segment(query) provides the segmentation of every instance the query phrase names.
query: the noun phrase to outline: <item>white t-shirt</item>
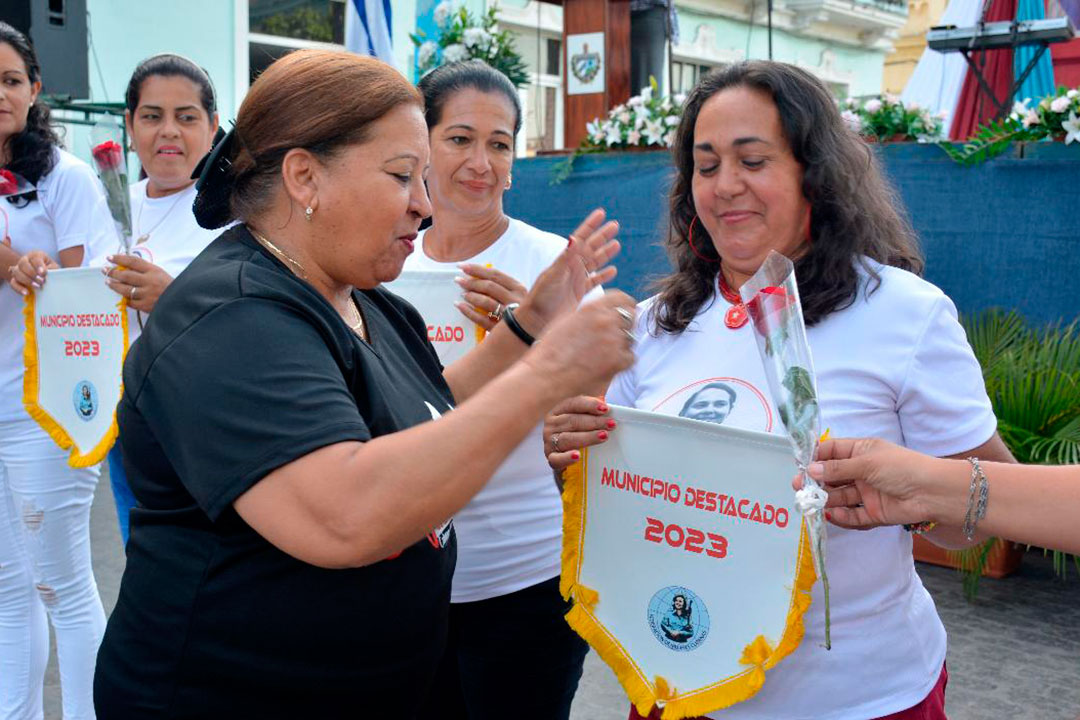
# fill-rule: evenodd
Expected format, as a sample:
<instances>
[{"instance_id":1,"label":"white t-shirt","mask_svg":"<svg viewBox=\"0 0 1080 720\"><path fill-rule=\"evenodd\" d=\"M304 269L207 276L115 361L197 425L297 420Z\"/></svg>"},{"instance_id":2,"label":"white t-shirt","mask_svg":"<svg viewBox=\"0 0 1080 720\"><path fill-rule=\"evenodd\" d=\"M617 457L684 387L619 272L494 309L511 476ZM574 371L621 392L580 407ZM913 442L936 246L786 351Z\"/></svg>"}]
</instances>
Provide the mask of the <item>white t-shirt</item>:
<instances>
[{"instance_id":1,"label":"white t-shirt","mask_svg":"<svg viewBox=\"0 0 1080 720\"><path fill-rule=\"evenodd\" d=\"M872 263L881 276L881 285L867 297L867 275L860 269L860 294L854 305L834 313L807 331L818 383L822 423L836 437L875 436L935 456L953 455L979 446L990 438L997 427L980 369L957 319L954 305L939 289L908 272ZM767 674L764 688L750 700L708 717L729 719L864 720L904 710L922 701L935 684L945 659L946 636L933 602L914 570L910 534L897 527L850 531L828 526L827 565L831 588L831 652L824 649L824 614L820 583L815 585L804 639L796 651ZM640 307L635 366L616 377L607 394L607 402L763 431L784 432L769 391L750 323L735 331L723 325L729 303L717 294L681 335L648 334L650 298Z\"/></svg>"},{"instance_id":2,"label":"white t-shirt","mask_svg":"<svg viewBox=\"0 0 1080 720\"><path fill-rule=\"evenodd\" d=\"M64 150L56 148L54 152L55 164L52 170L37 182L37 199L20 208L0 198L0 223L6 221L12 249L21 256L33 250L41 250L58 263L60 251L80 246L84 247L83 265L98 254L116 251L118 236L105 199L104 191L92 168ZM0 422L29 419L23 404L24 299L5 283L0 289L0 374Z\"/></svg>"},{"instance_id":3,"label":"white t-shirt","mask_svg":"<svg viewBox=\"0 0 1080 720\"><path fill-rule=\"evenodd\" d=\"M543 452L542 426L538 426L507 458L484 488L453 518L458 540L458 557L452 587L452 602L471 602L509 594L557 576L560 570L562 512L561 501ZM540 230L511 218L508 228L498 240L468 261L480 265L488 264L529 287L566 247L566 239ZM433 260L424 253L424 232L417 238L415 250L406 261L405 270L456 269L457 263L444 263Z\"/></svg>"},{"instance_id":4,"label":"white t-shirt","mask_svg":"<svg viewBox=\"0 0 1080 720\"><path fill-rule=\"evenodd\" d=\"M131 186L131 197L133 232L133 243L144 234L150 235L145 241L133 246L132 253L158 266L175 279L207 245L222 233L224 229L208 230L200 227L193 214L193 205L197 192L194 184L179 193L158 198L149 197L146 192L148 181L145 179ZM137 311L129 308L129 343L133 343L141 333ZM147 314L142 312L142 322L146 322Z\"/></svg>"}]
</instances>

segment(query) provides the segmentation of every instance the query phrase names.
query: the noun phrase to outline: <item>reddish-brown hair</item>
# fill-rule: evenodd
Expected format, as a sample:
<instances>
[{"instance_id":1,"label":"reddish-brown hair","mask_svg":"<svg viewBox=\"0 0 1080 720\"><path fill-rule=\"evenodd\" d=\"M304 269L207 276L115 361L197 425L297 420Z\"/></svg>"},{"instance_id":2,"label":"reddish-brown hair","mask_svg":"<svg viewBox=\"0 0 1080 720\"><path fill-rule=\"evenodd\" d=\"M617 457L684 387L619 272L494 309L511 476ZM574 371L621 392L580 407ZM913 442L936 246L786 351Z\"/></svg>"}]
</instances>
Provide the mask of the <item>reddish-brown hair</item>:
<instances>
[{"instance_id":1,"label":"reddish-brown hair","mask_svg":"<svg viewBox=\"0 0 1080 720\"><path fill-rule=\"evenodd\" d=\"M290 149L303 148L322 158L330 158L346 146L365 142L369 136L371 124L401 104L411 103L423 110L422 96L403 76L390 66L373 58L340 51L297 50L274 62L252 85L240 108L235 126L236 140L231 169L233 180L231 206L235 218L248 219L266 206L280 181L282 159Z\"/></svg>"}]
</instances>

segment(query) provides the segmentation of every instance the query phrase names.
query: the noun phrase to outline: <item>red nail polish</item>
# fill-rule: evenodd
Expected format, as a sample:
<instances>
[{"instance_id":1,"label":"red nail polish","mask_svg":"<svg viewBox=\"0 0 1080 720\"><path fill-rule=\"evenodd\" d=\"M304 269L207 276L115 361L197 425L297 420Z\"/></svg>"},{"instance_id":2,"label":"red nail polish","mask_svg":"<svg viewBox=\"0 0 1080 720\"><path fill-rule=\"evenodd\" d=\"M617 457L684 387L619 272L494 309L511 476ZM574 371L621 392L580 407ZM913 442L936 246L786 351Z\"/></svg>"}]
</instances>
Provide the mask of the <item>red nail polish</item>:
<instances>
[{"instance_id":1,"label":"red nail polish","mask_svg":"<svg viewBox=\"0 0 1080 720\"><path fill-rule=\"evenodd\" d=\"M598 438L601 440L605 440L609 437L607 432L602 430L598 432Z\"/></svg>"},{"instance_id":2,"label":"red nail polish","mask_svg":"<svg viewBox=\"0 0 1080 720\"><path fill-rule=\"evenodd\" d=\"M616 427L616 423L613 419L609 419L607 422L607 428L609 429L613 429Z\"/></svg>"},{"instance_id":3,"label":"red nail polish","mask_svg":"<svg viewBox=\"0 0 1080 720\"><path fill-rule=\"evenodd\" d=\"M831 521L832 519L831 513L827 512L824 513L826 520Z\"/></svg>"},{"instance_id":4,"label":"red nail polish","mask_svg":"<svg viewBox=\"0 0 1080 720\"><path fill-rule=\"evenodd\" d=\"M571 458L576 461L580 459L580 453L577 451L573 451L571 454Z\"/></svg>"},{"instance_id":5,"label":"red nail polish","mask_svg":"<svg viewBox=\"0 0 1080 720\"><path fill-rule=\"evenodd\" d=\"M599 404L597 408L598 412L607 412L609 407L605 404Z\"/></svg>"}]
</instances>

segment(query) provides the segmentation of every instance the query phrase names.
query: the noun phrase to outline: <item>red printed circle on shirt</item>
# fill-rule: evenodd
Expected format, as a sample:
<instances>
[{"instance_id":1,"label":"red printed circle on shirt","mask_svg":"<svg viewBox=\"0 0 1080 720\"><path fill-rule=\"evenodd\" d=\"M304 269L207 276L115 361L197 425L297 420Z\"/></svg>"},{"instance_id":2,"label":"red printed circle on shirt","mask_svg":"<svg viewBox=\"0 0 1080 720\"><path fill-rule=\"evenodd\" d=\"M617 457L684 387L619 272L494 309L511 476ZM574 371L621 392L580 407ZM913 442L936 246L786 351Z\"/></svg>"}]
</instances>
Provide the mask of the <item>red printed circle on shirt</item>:
<instances>
[{"instance_id":1,"label":"red printed circle on shirt","mask_svg":"<svg viewBox=\"0 0 1080 720\"><path fill-rule=\"evenodd\" d=\"M725 424L744 429L767 432L771 432L773 425L773 411L765 395L754 385L740 378L726 377L713 377L700 380L685 386L671 393L654 407L651 411L717 424Z\"/></svg>"}]
</instances>

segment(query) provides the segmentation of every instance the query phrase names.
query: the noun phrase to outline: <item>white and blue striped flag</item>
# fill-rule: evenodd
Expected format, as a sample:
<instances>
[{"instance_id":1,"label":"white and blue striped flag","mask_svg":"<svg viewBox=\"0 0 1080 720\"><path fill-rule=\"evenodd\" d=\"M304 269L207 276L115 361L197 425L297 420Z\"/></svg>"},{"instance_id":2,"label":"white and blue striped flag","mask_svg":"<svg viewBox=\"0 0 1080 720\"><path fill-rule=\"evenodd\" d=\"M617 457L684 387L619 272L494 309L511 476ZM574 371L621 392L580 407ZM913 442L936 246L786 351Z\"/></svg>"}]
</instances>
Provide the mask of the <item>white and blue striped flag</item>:
<instances>
[{"instance_id":1,"label":"white and blue striped flag","mask_svg":"<svg viewBox=\"0 0 1080 720\"><path fill-rule=\"evenodd\" d=\"M346 4L345 17L345 48L354 53L373 56L395 67L392 45L391 22L391 0L348 0Z\"/></svg>"}]
</instances>

